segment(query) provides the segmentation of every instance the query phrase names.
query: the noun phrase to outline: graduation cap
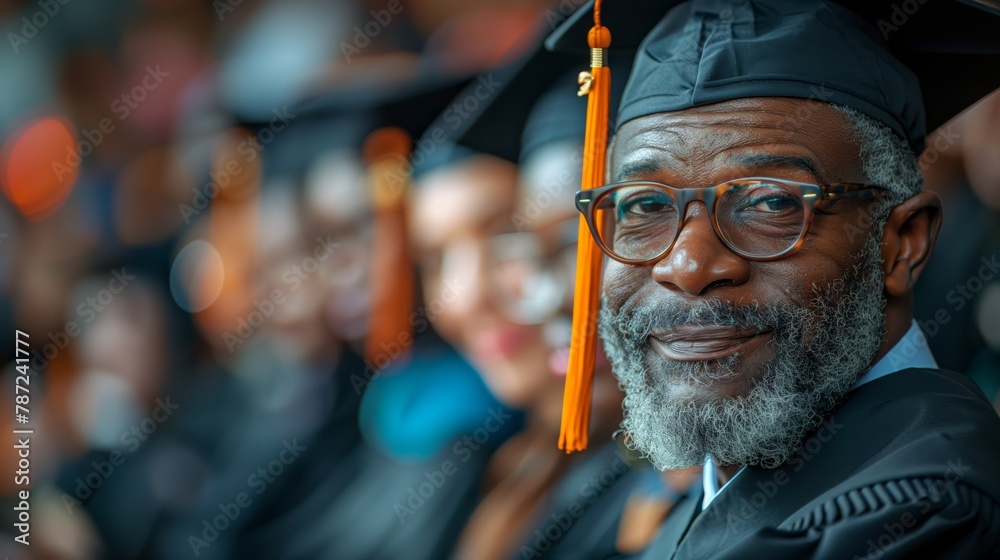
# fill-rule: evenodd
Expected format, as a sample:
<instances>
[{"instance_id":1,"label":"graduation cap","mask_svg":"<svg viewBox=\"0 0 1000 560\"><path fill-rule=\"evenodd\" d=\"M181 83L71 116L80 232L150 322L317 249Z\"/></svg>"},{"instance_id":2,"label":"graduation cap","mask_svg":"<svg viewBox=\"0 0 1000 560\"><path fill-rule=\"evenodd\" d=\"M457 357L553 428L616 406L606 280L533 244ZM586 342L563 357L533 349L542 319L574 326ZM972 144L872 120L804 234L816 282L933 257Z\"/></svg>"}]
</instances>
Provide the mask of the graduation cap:
<instances>
[{"instance_id":1,"label":"graduation cap","mask_svg":"<svg viewBox=\"0 0 1000 560\"><path fill-rule=\"evenodd\" d=\"M454 134L457 143L482 153L487 153L517 164L521 157L522 141L533 107L533 101L542 97L556 84L567 83L575 89L575 72L570 76L568 72L579 67L579 58L575 53L549 52L540 46L535 51L512 64L500 69L495 73L500 86L498 92L487 100L476 118L464 121Z\"/></svg>"},{"instance_id":2,"label":"graduation cap","mask_svg":"<svg viewBox=\"0 0 1000 560\"><path fill-rule=\"evenodd\" d=\"M587 69L578 53L550 51L544 48L538 48L519 60L497 71L498 91L486 101L476 117L466 121L453 133L457 144L516 163L523 162L526 156L539 148L560 140L575 138L583 140L587 102L578 95L580 71ZM609 59L615 67L627 73L634 55L634 50L621 50L609 53ZM612 85L611 102L616 103L620 98L624 84L623 80ZM609 113L608 129L614 128L613 115Z\"/></svg>"},{"instance_id":3,"label":"graduation cap","mask_svg":"<svg viewBox=\"0 0 1000 560\"><path fill-rule=\"evenodd\" d=\"M889 125L919 153L928 130L934 130L1000 86L1000 3L975 0L929 0L899 3L890 0L780 1L700 1L696 2L637 0L607 3L601 12L606 25L615 35L614 48L636 50L655 26L657 30L636 58L636 67L618 119L620 125L642 109L625 110L638 94L650 94L655 90L690 89L688 102L650 103L660 113L737 97L770 96L818 98L815 85L840 90L826 101L850 106ZM558 52L580 52L594 5L592 0L575 12L546 41L546 48ZM672 78L667 75L668 64L656 62L671 48L680 49L679 41L696 39L690 26L685 34L678 26L689 20L697 21L713 34L683 50L697 60L675 60L671 71L687 66L704 73L691 81L689 72ZM798 77L806 86L803 91L776 82L776 74ZM874 73L882 69L898 75L903 67L910 72L908 76L881 76ZM666 13L677 8L671 28L661 23ZM745 29L757 25L782 25L776 31ZM719 87L716 71L733 85ZM795 58L782 48L795 44ZM753 87L740 86L753 80L758 83Z\"/></svg>"},{"instance_id":4,"label":"graduation cap","mask_svg":"<svg viewBox=\"0 0 1000 560\"><path fill-rule=\"evenodd\" d=\"M618 125L638 117L747 97L785 97L816 99L851 107L889 126L918 153L922 151L928 127L936 128L1000 86L1000 10L995 3L949 0L903 3L902 7L890 1L756 0L726 1L722 0L603 2L594 0L573 14L545 43L553 50L578 51L590 47L591 65L583 189L598 188L604 181L607 135L596 123L606 119L610 74L605 62L614 32L616 48L636 49L636 56L618 112ZM568 452L586 448L596 336L595 331L603 257L581 217L572 339L559 446Z\"/></svg>"}]
</instances>

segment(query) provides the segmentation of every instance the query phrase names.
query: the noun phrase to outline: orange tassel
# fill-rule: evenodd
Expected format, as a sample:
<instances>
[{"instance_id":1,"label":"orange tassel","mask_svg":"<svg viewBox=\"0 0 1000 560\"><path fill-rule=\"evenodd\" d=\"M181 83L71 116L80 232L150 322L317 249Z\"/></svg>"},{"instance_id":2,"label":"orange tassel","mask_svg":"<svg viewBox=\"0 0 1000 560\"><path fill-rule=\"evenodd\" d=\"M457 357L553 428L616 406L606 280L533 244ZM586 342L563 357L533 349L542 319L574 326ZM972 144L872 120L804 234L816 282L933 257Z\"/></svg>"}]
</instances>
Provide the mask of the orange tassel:
<instances>
[{"instance_id":1,"label":"orange tassel","mask_svg":"<svg viewBox=\"0 0 1000 560\"><path fill-rule=\"evenodd\" d=\"M600 287L603 258L602 252L593 239L585 220L581 215L578 233L578 247L571 345L565 386L559 447L569 453L586 449L588 442L594 369L597 341L596 331L600 299ZM581 74L581 95L589 94L581 189L591 189L604 185L608 132L610 93L610 69L604 65L605 53L611 42L610 31L600 24L601 0L596 0L594 8L594 26L588 34L588 43L591 49L591 72Z\"/></svg>"},{"instance_id":2,"label":"orange tassel","mask_svg":"<svg viewBox=\"0 0 1000 560\"><path fill-rule=\"evenodd\" d=\"M374 219L370 285L372 290L372 305L369 330L365 343L365 356L369 364L382 369L400 357L412 343L412 327L409 320L413 310L414 286L414 272L408 248L407 231L407 205L410 185L409 162L412 143L410 136L400 128L386 127L375 131L366 138L364 154L368 167L369 185L373 203Z\"/></svg>"}]
</instances>

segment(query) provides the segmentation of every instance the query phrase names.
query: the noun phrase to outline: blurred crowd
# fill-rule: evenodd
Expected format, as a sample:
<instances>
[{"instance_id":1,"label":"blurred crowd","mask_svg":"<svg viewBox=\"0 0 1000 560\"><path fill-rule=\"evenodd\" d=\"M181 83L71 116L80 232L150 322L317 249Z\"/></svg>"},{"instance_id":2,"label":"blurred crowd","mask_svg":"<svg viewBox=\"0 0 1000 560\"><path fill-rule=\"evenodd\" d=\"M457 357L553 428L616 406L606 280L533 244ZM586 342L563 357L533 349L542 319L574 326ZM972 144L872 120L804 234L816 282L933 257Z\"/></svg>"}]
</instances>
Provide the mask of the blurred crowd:
<instances>
[{"instance_id":1,"label":"blurred crowd","mask_svg":"<svg viewBox=\"0 0 1000 560\"><path fill-rule=\"evenodd\" d=\"M570 96L520 100L534 108L513 161L439 140L416 141L405 218L394 222L390 203L378 194L372 130L387 119L378 99L437 73L490 96L488 77L521 59L578 5L550 0L213 0L45 0L0 2L0 25L8 44L0 48L0 281L0 332L31 335L31 547L13 545L16 487L6 468L0 482L1 555L12 558L572 558L626 556L646 546L675 500L701 481L698 470L657 474L616 438L623 398L605 360L598 358L591 450L569 456L556 449L570 332L577 218L572 198L579 184L584 104ZM932 261L917 287L916 316L941 367L970 374L994 400L1000 390L1000 100L996 93L932 135L922 160L927 186L944 198L945 220ZM14 430L14 341L3 345L0 432ZM420 99L395 112L405 116L471 118L469 103L435 105ZM372 322L404 309L404 336L371 342ZM12 440L0 447L3 466L18 463ZM387 309L377 301L384 293L403 294Z\"/></svg>"}]
</instances>

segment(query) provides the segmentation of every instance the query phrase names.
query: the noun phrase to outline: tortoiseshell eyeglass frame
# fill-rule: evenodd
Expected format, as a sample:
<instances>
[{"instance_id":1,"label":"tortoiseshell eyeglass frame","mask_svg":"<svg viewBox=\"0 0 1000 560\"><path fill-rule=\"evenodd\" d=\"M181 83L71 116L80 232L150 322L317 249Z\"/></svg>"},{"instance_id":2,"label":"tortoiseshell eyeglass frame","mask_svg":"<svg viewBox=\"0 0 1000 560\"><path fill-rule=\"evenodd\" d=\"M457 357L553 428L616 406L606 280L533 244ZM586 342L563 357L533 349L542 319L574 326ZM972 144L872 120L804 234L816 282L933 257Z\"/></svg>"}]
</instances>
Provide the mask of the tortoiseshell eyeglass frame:
<instances>
[{"instance_id":1,"label":"tortoiseshell eyeglass frame","mask_svg":"<svg viewBox=\"0 0 1000 560\"><path fill-rule=\"evenodd\" d=\"M686 208L691 202L700 201L704 203L716 234L729 250L749 260L760 261L776 260L788 256L800 248L812 223L816 206L829 201L846 198L857 199L873 199L889 195L888 189L877 185L854 183L811 184L782 179L762 177L748 177L728 181L714 186L699 188L678 188L652 181L638 181L610 184L598 188L578 191L575 198L577 208L585 218L592 235L603 252L611 258L621 263L633 265L649 265L659 261L671 250L686 221ZM749 183L767 183L785 186L800 198L805 214L802 228L797 239L790 247L775 254L763 256L750 254L739 249L725 236L717 220L716 206L724 193L735 186L744 186ZM673 238L662 252L648 259L631 259L620 256L607 246L598 231L595 201L601 200L619 190L627 187L652 187L662 190L677 203L681 217Z\"/></svg>"}]
</instances>

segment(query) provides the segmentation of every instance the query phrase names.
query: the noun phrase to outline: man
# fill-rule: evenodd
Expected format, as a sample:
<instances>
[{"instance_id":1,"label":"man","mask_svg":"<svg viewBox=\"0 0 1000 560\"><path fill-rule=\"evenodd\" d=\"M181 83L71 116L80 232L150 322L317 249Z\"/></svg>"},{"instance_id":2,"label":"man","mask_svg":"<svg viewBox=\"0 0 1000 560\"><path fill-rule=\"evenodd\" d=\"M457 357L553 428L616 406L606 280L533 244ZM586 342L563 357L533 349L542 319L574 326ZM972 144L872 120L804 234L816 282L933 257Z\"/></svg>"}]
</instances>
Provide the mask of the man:
<instances>
[{"instance_id":1,"label":"man","mask_svg":"<svg viewBox=\"0 0 1000 560\"><path fill-rule=\"evenodd\" d=\"M605 268L600 332L615 372L626 390L624 426L631 442L661 470L706 463L703 491L672 511L647 558L716 558L997 557L1000 519L1000 421L976 387L965 377L938 369L912 316L912 290L933 248L942 215L938 196L923 191L917 160L926 134L918 77L889 52L875 27L842 7L828 2L717 2L696 0L672 9L640 45L619 111L618 127L609 153L609 186L579 193L577 201L601 249L610 257Z\"/></svg>"}]
</instances>

